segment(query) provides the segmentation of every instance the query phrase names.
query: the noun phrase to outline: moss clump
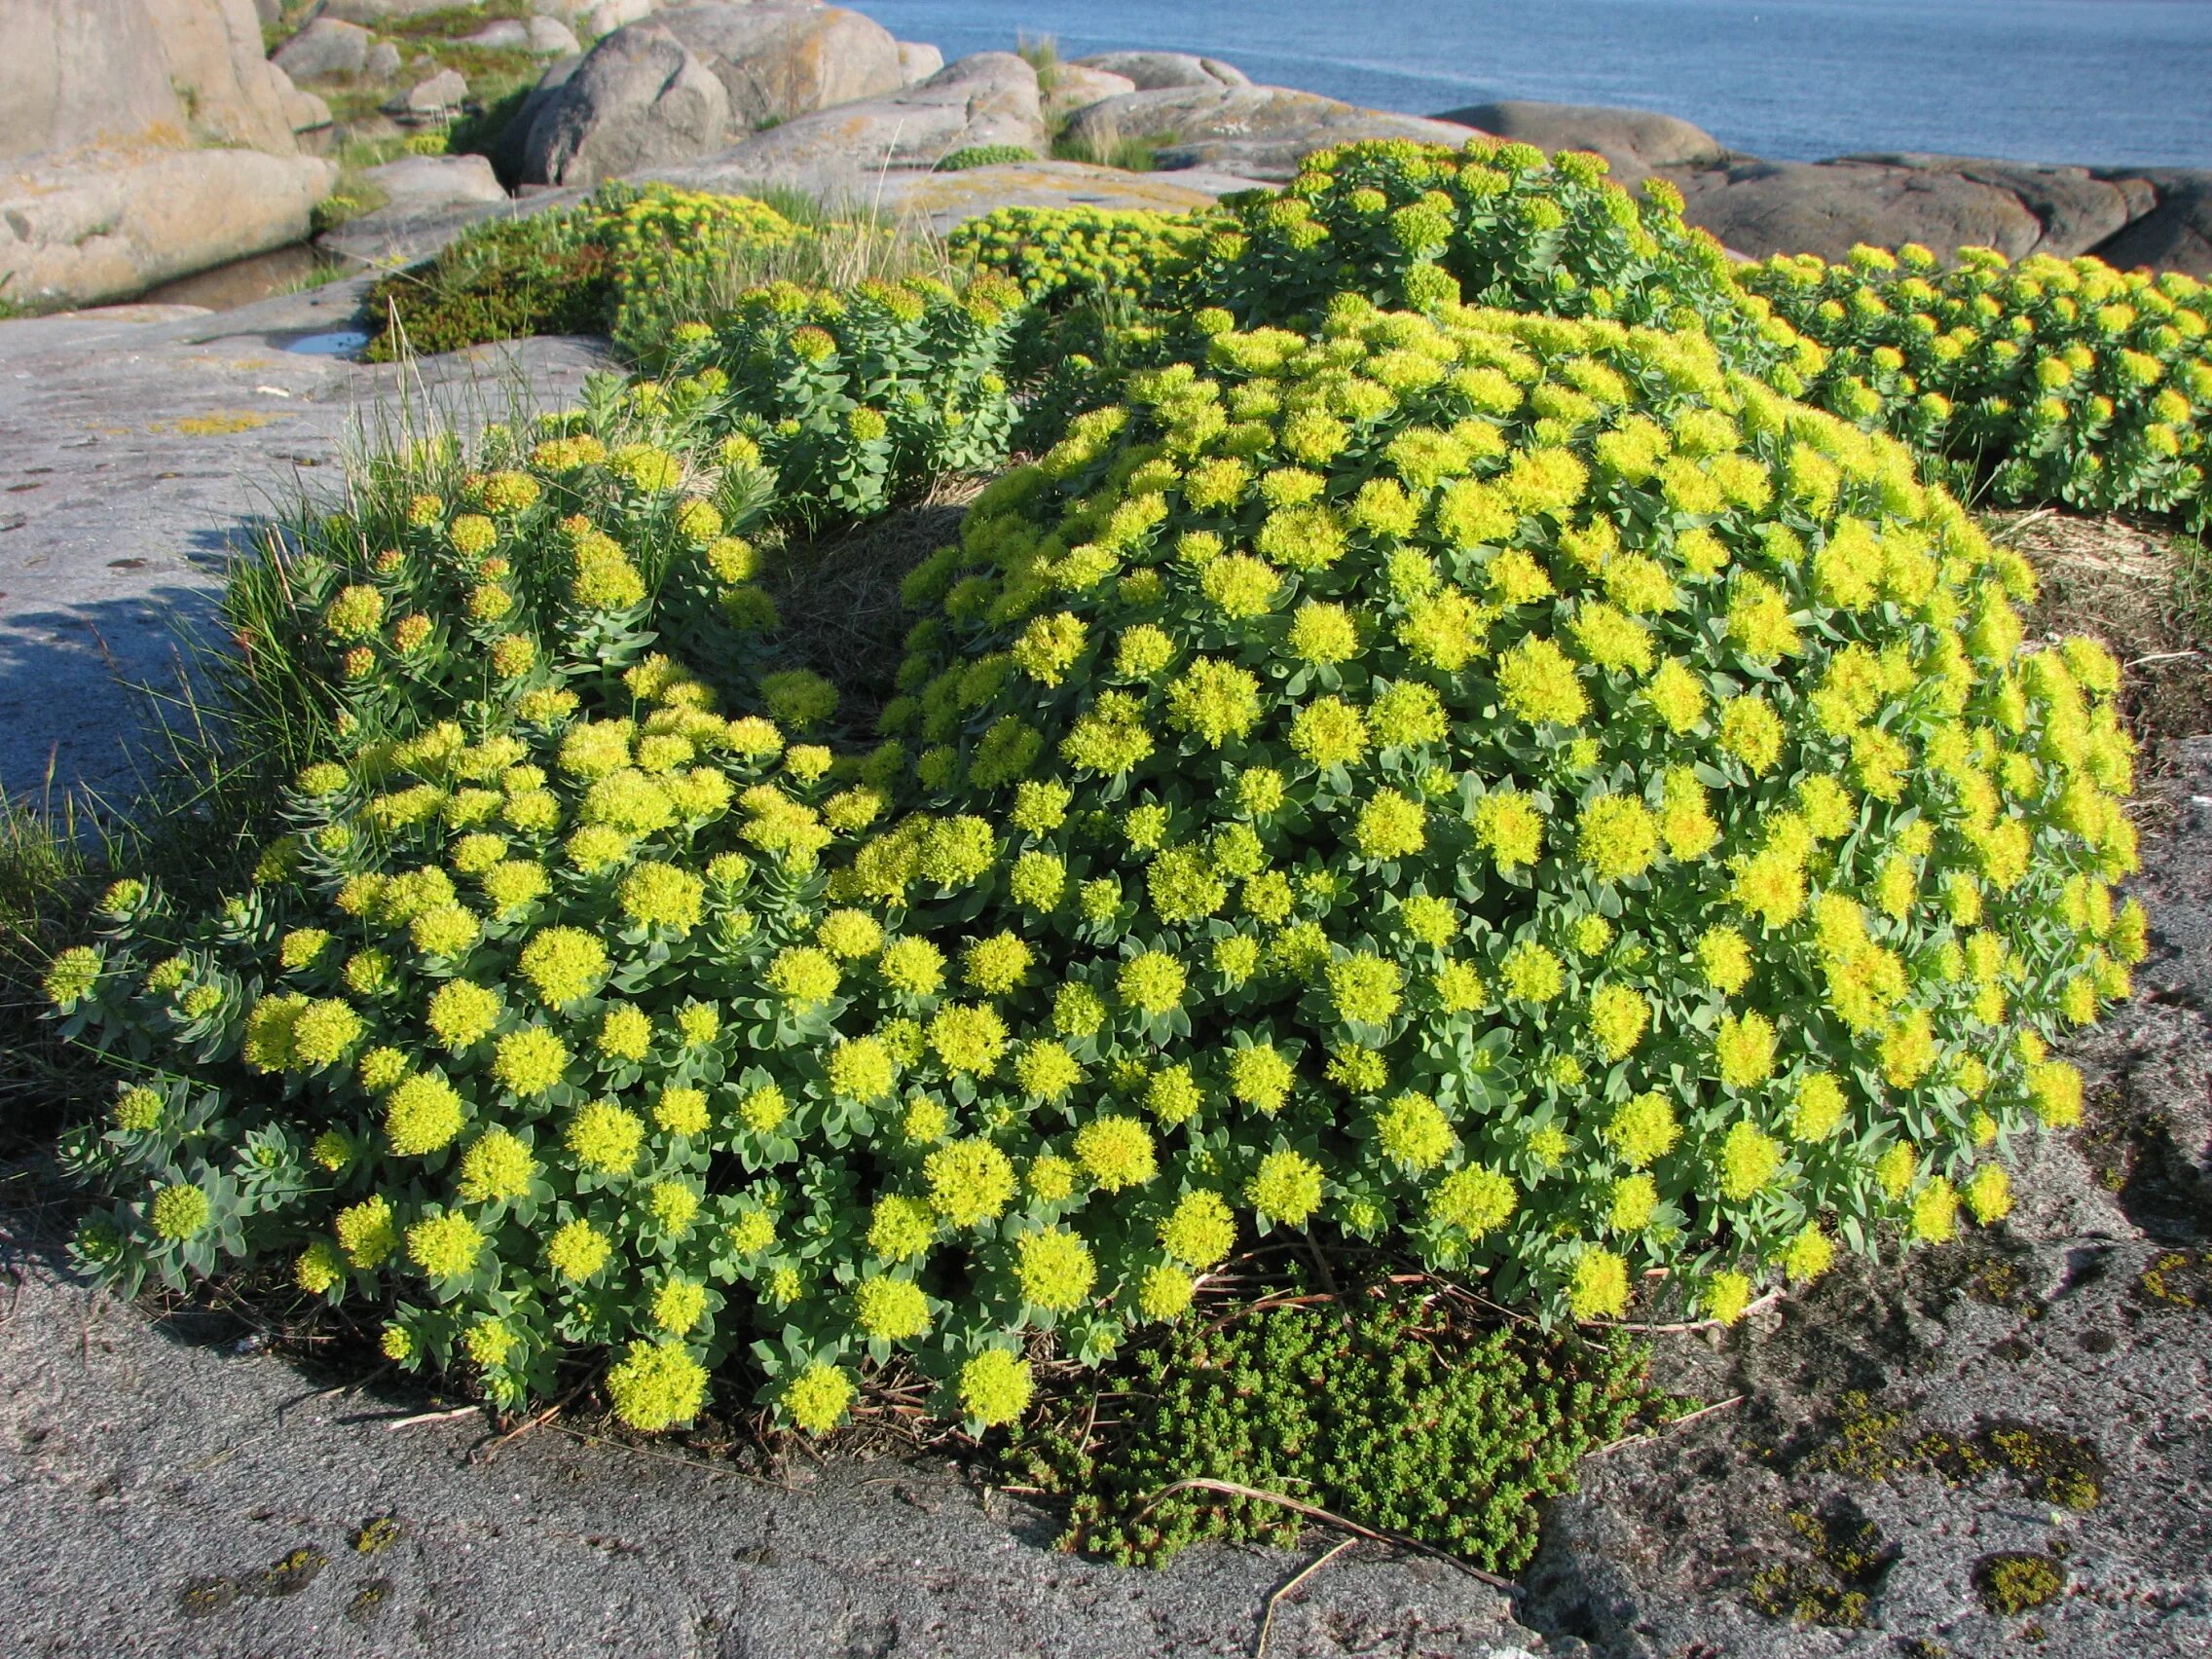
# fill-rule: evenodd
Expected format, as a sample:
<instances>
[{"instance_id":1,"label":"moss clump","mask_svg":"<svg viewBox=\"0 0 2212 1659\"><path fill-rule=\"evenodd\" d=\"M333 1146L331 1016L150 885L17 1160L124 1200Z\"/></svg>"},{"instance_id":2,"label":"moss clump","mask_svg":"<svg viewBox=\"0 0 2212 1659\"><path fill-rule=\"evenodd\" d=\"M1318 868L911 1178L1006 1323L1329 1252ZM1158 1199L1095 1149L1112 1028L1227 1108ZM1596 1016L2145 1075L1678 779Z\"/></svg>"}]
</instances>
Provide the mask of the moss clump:
<instances>
[{"instance_id":1,"label":"moss clump","mask_svg":"<svg viewBox=\"0 0 2212 1659\"><path fill-rule=\"evenodd\" d=\"M1204 1537L1293 1545L1308 1522L1280 1505L1196 1489L1154 1498L1179 1481L1210 1478L1288 1496L1457 1554L1493 1571L1515 1571L1535 1548L1537 1503L1571 1489L1576 1460L1616 1436L1651 1399L1642 1385L1642 1350L1622 1341L1594 1346L1501 1331L1463 1333L1420 1303L1271 1309L1218 1330L1185 1328L1134 1356L1132 1387L1099 1398L1124 1426L1089 1446L1068 1431L1081 1413L1016 1441L1005 1461L1028 1483L1074 1496L1062 1546L1095 1551L1121 1563L1161 1564Z\"/></svg>"},{"instance_id":2,"label":"moss clump","mask_svg":"<svg viewBox=\"0 0 2212 1659\"><path fill-rule=\"evenodd\" d=\"M2009 1616L2046 1605L2063 1593L2069 1578L2062 1565L2050 1556L2032 1552L2002 1552L1984 1556L1975 1563L1972 1572L1973 1585L1984 1606L1993 1613Z\"/></svg>"},{"instance_id":3,"label":"moss clump","mask_svg":"<svg viewBox=\"0 0 2212 1659\"><path fill-rule=\"evenodd\" d=\"M991 166L1031 162L1038 160L1036 153L1028 147L1009 144L972 146L951 152L935 164L933 171L952 172Z\"/></svg>"}]
</instances>

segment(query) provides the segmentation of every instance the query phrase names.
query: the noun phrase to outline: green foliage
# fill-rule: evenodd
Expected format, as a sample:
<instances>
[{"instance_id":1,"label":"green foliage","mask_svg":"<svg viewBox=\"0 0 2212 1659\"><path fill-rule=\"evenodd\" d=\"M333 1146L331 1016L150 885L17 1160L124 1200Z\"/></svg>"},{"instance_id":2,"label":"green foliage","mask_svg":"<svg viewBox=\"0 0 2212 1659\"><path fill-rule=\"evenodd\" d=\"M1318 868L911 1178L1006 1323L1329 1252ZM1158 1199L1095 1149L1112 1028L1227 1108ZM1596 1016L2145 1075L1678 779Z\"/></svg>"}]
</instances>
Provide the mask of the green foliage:
<instances>
[{"instance_id":1,"label":"green foliage","mask_svg":"<svg viewBox=\"0 0 2212 1659\"><path fill-rule=\"evenodd\" d=\"M1003 362L1019 297L1009 283L978 276L963 292L925 278L903 284L863 283L843 295L778 282L744 295L718 332L698 323L677 329L671 344L677 365L718 364L730 375L735 427L752 438L780 479L780 511L814 525L832 517L866 518L943 478L983 471L1004 461L1014 413Z\"/></svg>"},{"instance_id":2,"label":"green foliage","mask_svg":"<svg viewBox=\"0 0 2212 1659\"><path fill-rule=\"evenodd\" d=\"M668 187L608 185L583 204L530 215L489 220L473 227L424 265L382 279L367 296L366 309L378 330L365 355L372 361L391 360L402 348L428 354L532 334L608 331L634 354L647 355L663 347L670 330L704 308L706 292L722 265L752 251L789 246L801 233L774 210L754 200L681 192Z\"/></svg>"},{"instance_id":3,"label":"green foliage","mask_svg":"<svg viewBox=\"0 0 2212 1659\"><path fill-rule=\"evenodd\" d=\"M538 334L595 332L606 328L612 292L606 252L591 209L580 207L486 221L472 228L424 266L379 279L370 289L363 306L375 333L363 356L370 361L393 361L403 350L434 354L487 342Z\"/></svg>"},{"instance_id":4,"label":"green foliage","mask_svg":"<svg viewBox=\"0 0 2212 1659\"><path fill-rule=\"evenodd\" d=\"M1003 219L975 235L975 279L731 292L697 277L823 242L764 205L618 189L570 211L489 226L385 294L420 349L599 318L666 368L463 461L449 442L411 446L357 468L350 509L238 578L277 671L253 692L304 710L258 879L217 901L129 876L45 977L63 1031L97 1045L133 1082L69 1157L111 1200L80 1247L110 1277L184 1282L225 1261L289 1257L304 1290L378 1309L396 1362L471 1366L503 1402L538 1391L569 1347L608 1348L615 1409L642 1429L688 1419L717 1372L756 1374L788 1421L825 1431L895 1354L974 1429L1021 1415L1033 1344L1088 1364L1189 1309L1197 1279L1251 1233L1312 1229L1384 1243L1559 1321L1614 1318L1653 1273L1676 1302L1732 1323L1764 1279L1810 1280L1842 1246L1939 1239L2006 1213L2011 1141L2079 1119L2082 1082L2045 1044L2125 991L2147 922L2111 891L2135 862L2112 657L2083 641L2024 648L2032 574L1918 475L1904 447L1777 392L1823 364L1656 197L1636 203L1583 159L1481 143L1465 154L1380 144L1318 157L1291 190L1188 225ZM904 589L918 616L878 731L840 725L835 685L789 665L740 523L860 517L1007 457L1016 355L1082 339L1034 408L1088 409L995 484ZM1463 1547L1508 1549L1502 1517Z\"/></svg>"},{"instance_id":5,"label":"green foliage","mask_svg":"<svg viewBox=\"0 0 2212 1659\"><path fill-rule=\"evenodd\" d=\"M1864 246L1833 267L1813 256L1782 257L1738 273L1743 288L1772 302L1778 314L1827 351L1807 395L1860 424L1885 427L1922 452L1955 461L2000 503L2058 501L2087 510L2174 512L2194 528L2208 523L2203 424L2212 410L2211 311L2201 282L2179 274L2120 273L2094 259L2029 258L2013 266L1989 249L1962 249L1957 268L1940 271L1928 248L1908 246L1896 255Z\"/></svg>"},{"instance_id":6,"label":"green foliage","mask_svg":"<svg viewBox=\"0 0 2212 1659\"><path fill-rule=\"evenodd\" d=\"M1094 288L1125 289L1142 296L1150 291L1156 275L1193 252L1203 234L1203 221L1191 216L1082 206L1059 208L1009 206L962 223L947 237L947 250L956 260L1014 279L1030 301L1046 306Z\"/></svg>"},{"instance_id":7,"label":"green foliage","mask_svg":"<svg viewBox=\"0 0 2212 1659\"><path fill-rule=\"evenodd\" d=\"M1294 1546L1308 1522L1283 1506L1194 1488L1153 1500L1175 1482L1208 1478L1274 1493L1457 1554L1492 1571L1513 1573L1536 1548L1538 1504L1573 1489L1573 1467L1584 1454L1620 1436L1636 1414L1653 1403L1642 1386L1643 1351L1621 1340L1590 1345L1501 1330L1469 1334L1417 1302L1370 1306L1267 1309L1216 1330L1181 1326L1132 1356L1133 1389L1105 1399L1125 1424L1094 1448L1081 1443L1082 1424L1066 1422L1018 1436L1003 1460L1020 1480L1074 1498L1062 1546L1095 1551L1121 1564L1161 1565L1204 1538Z\"/></svg>"},{"instance_id":8,"label":"green foliage","mask_svg":"<svg viewBox=\"0 0 2212 1659\"><path fill-rule=\"evenodd\" d=\"M997 165L1032 162L1038 159L1035 152L1024 146L1009 144L972 146L951 152L936 163L932 170L939 172L951 172Z\"/></svg>"},{"instance_id":9,"label":"green foliage","mask_svg":"<svg viewBox=\"0 0 2212 1659\"><path fill-rule=\"evenodd\" d=\"M1476 312L1425 323L1346 300L1319 340L1268 330L1216 336L1207 367L1161 370L977 501L960 546L917 571L908 591L927 609L884 728L912 747L914 791L935 814L1006 813L1007 897L959 907L971 927L1020 926L1044 984L1085 987L1115 1014L1075 1051L1142 1102L1161 1068L1189 1067L1200 1106L1168 1114L1195 1161L1274 1224L1321 1213L1360 1235L1405 1237L1439 1271L1488 1272L1500 1293L1588 1317L1619 1312L1640 1269L1671 1268L1723 1319L1774 1263L1801 1278L1894 1216L1921 1238L1951 1235L1962 1199L1987 1219L2009 1201L1981 1148L1994 1136L2079 1116L2079 1079L2045 1055L2039 1032L2092 1015L2142 951L2141 910L2116 911L2107 887L2132 865L2128 743L2109 706L2115 664L2082 642L2015 663L2028 572L1943 497L1915 485L1906 453L1723 373L1704 339ZM1048 904L1013 884L1031 852L1066 875ZM1035 789L1069 792L1050 833L1025 827ZM861 858L854 886L899 892L898 868Z\"/></svg>"}]
</instances>

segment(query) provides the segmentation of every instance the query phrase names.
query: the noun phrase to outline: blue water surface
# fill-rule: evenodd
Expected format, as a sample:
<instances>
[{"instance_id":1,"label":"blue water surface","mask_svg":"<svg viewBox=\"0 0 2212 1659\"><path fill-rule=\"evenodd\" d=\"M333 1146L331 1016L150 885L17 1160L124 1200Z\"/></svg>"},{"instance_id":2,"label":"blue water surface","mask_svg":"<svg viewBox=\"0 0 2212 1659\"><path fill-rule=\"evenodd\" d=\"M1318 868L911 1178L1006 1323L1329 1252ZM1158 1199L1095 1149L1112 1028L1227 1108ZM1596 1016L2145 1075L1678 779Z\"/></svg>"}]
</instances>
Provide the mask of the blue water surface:
<instances>
[{"instance_id":1,"label":"blue water surface","mask_svg":"<svg viewBox=\"0 0 2212 1659\"><path fill-rule=\"evenodd\" d=\"M2212 166L2212 0L852 0L901 38L937 43L948 57L1013 45L1017 32L1055 36L1065 56L1123 47L1172 49L1223 56L1259 81L1289 85L1382 108L1426 114L1503 97L1651 107L1688 118L1738 150L1777 159L1813 160L1856 152L1907 150L2102 166Z\"/></svg>"}]
</instances>

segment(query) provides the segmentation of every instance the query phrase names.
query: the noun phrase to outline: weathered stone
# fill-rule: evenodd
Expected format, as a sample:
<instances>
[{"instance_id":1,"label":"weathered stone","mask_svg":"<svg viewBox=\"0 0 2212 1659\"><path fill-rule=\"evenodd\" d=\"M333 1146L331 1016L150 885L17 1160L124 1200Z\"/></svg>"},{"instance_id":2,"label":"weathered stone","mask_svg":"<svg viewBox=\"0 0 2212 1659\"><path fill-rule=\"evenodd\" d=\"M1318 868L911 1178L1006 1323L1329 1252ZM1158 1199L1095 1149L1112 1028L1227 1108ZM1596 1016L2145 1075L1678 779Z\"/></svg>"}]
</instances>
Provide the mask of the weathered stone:
<instances>
[{"instance_id":1,"label":"weathered stone","mask_svg":"<svg viewBox=\"0 0 2212 1659\"><path fill-rule=\"evenodd\" d=\"M1112 210L1181 212L1207 206L1228 190L1249 188L1251 181L1207 175L1199 188L1173 173L1140 173L1066 161L1040 161L988 166L952 172L902 172L885 175L873 197L887 210L927 221L940 235L958 224L1004 206L1087 206Z\"/></svg>"},{"instance_id":2,"label":"weathered stone","mask_svg":"<svg viewBox=\"0 0 2212 1659\"><path fill-rule=\"evenodd\" d=\"M1088 55L1073 60L1074 65L1127 77L1139 91L1190 88L1204 89L1251 85L1247 76L1235 67L1220 60L1178 53L1147 51L1119 51Z\"/></svg>"},{"instance_id":3,"label":"weathered stone","mask_svg":"<svg viewBox=\"0 0 2212 1659\"><path fill-rule=\"evenodd\" d=\"M408 156L368 169L364 176L381 190L391 206L414 209L471 203L505 203L508 199L487 159L478 154L436 156Z\"/></svg>"},{"instance_id":4,"label":"weathered stone","mask_svg":"<svg viewBox=\"0 0 2212 1659\"><path fill-rule=\"evenodd\" d=\"M280 68L272 65L272 73L278 78L279 96L289 125L295 133L324 129L331 125L332 117L328 104L320 96L296 87Z\"/></svg>"},{"instance_id":5,"label":"weathered stone","mask_svg":"<svg viewBox=\"0 0 2212 1659\"><path fill-rule=\"evenodd\" d=\"M259 20L250 0L142 0L145 33L138 38L141 50L149 41L165 63L166 79L182 104L189 135L197 142L248 147L279 155L297 154L278 81L266 60ZM75 11L75 0L58 9Z\"/></svg>"},{"instance_id":6,"label":"weathered stone","mask_svg":"<svg viewBox=\"0 0 2212 1659\"><path fill-rule=\"evenodd\" d=\"M391 203L351 219L316 239L316 246L327 253L381 269L397 269L431 258L471 228L489 219L525 216L583 202L588 190L535 186L526 200L500 199L425 204Z\"/></svg>"},{"instance_id":7,"label":"weathered stone","mask_svg":"<svg viewBox=\"0 0 2212 1659\"><path fill-rule=\"evenodd\" d=\"M713 151L728 125L728 96L720 80L680 41L659 26L638 25L620 29L600 42L534 117L524 139L522 176L534 182L583 184L651 166L684 162Z\"/></svg>"},{"instance_id":8,"label":"weathered stone","mask_svg":"<svg viewBox=\"0 0 2212 1659\"><path fill-rule=\"evenodd\" d=\"M1948 173L2011 194L2040 223L2041 235L2033 250L2068 259L2085 252L2123 228L2132 216L2126 192L2117 184L2096 176L2087 168L1912 153L1851 155L1840 160L1930 173Z\"/></svg>"},{"instance_id":9,"label":"weathered stone","mask_svg":"<svg viewBox=\"0 0 2212 1659\"><path fill-rule=\"evenodd\" d=\"M387 81L396 76L404 63L402 54L394 44L381 41L370 50L363 72L370 80Z\"/></svg>"},{"instance_id":10,"label":"weathered stone","mask_svg":"<svg viewBox=\"0 0 2212 1659\"><path fill-rule=\"evenodd\" d=\"M276 49L270 60L297 81L340 75L357 75L365 69L374 41L369 29L326 16L315 18Z\"/></svg>"},{"instance_id":11,"label":"weathered stone","mask_svg":"<svg viewBox=\"0 0 2212 1659\"><path fill-rule=\"evenodd\" d=\"M943 67L942 52L933 44L901 42L898 45L902 86L911 86L926 80Z\"/></svg>"},{"instance_id":12,"label":"weathered stone","mask_svg":"<svg viewBox=\"0 0 2212 1659\"><path fill-rule=\"evenodd\" d=\"M470 35L463 38L461 44L487 50L505 50L526 49L530 44L530 31L527 25L518 20L501 18L494 21Z\"/></svg>"},{"instance_id":13,"label":"weathered stone","mask_svg":"<svg viewBox=\"0 0 2212 1659\"><path fill-rule=\"evenodd\" d=\"M1074 115L1065 131L1067 140L1106 156L1124 139L1158 140L1157 158L1161 166L1214 167L1259 179L1287 179L1295 174L1299 159L1316 149L1359 139L1404 138L1457 146L1472 134L1469 129L1450 123L1372 110L1282 87L1172 88L1112 96Z\"/></svg>"},{"instance_id":14,"label":"weathered stone","mask_svg":"<svg viewBox=\"0 0 2212 1659\"><path fill-rule=\"evenodd\" d=\"M1138 90L1134 82L1125 76L1076 64L1058 66L1051 91L1044 94L1043 106L1048 122L1060 121L1094 103Z\"/></svg>"},{"instance_id":15,"label":"weathered stone","mask_svg":"<svg viewBox=\"0 0 2212 1659\"><path fill-rule=\"evenodd\" d=\"M467 82L457 70L441 69L385 103L382 107L386 112L403 119L447 120L461 108L467 95Z\"/></svg>"},{"instance_id":16,"label":"weathered stone","mask_svg":"<svg viewBox=\"0 0 2212 1659\"><path fill-rule=\"evenodd\" d=\"M2212 169L2151 169L2140 179L2120 182L2146 185L2155 193L2154 203L2095 250L2098 256L2122 269L2145 267L2160 271L2178 271L2201 276L2212 273Z\"/></svg>"},{"instance_id":17,"label":"weathered stone","mask_svg":"<svg viewBox=\"0 0 2212 1659\"><path fill-rule=\"evenodd\" d=\"M761 126L902 89L903 81L897 41L879 25L857 13L832 7L763 0L754 4L701 4L659 13L652 21L683 44L720 80L726 92L733 138Z\"/></svg>"},{"instance_id":18,"label":"weathered stone","mask_svg":"<svg viewBox=\"0 0 2212 1659\"><path fill-rule=\"evenodd\" d=\"M10 271L9 297L35 305L83 304L131 295L162 281L304 240L313 207L328 191L336 169L324 160L238 149L205 149L190 151L83 154L60 160L20 164L0 178L0 270Z\"/></svg>"},{"instance_id":19,"label":"weathered stone","mask_svg":"<svg viewBox=\"0 0 2212 1659\"><path fill-rule=\"evenodd\" d=\"M645 18L656 10L658 0L597 0L584 15L583 27L589 35L604 35Z\"/></svg>"},{"instance_id":20,"label":"weathered stone","mask_svg":"<svg viewBox=\"0 0 2212 1659\"><path fill-rule=\"evenodd\" d=\"M1458 123L1504 138L1533 144L1551 154L1569 149L1596 152L1611 163L1611 176L1625 184L1635 184L1664 166L1711 166L1724 161L1727 151L1717 139L1686 121L1657 112L1637 109L1507 100L1470 106L1442 113L1438 119Z\"/></svg>"},{"instance_id":21,"label":"weathered stone","mask_svg":"<svg viewBox=\"0 0 2212 1659\"><path fill-rule=\"evenodd\" d=\"M788 186L824 199L864 199L885 169L925 168L957 150L987 145L1016 145L1036 152L1045 149L1046 134L1033 69L1010 53L986 53L961 58L915 88L802 116L687 166L656 166L650 176L704 189Z\"/></svg>"},{"instance_id":22,"label":"weathered stone","mask_svg":"<svg viewBox=\"0 0 2212 1659\"><path fill-rule=\"evenodd\" d=\"M581 48L577 37L564 21L548 17L534 17L528 23L528 46L534 55L552 57L580 53Z\"/></svg>"},{"instance_id":23,"label":"weathered stone","mask_svg":"<svg viewBox=\"0 0 2212 1659\"><path fill-rule=\"evenodd\" d=\"M2012 258L2034 250L2043 238L2043 224L2011 191L1954 173L1914 167L1843 161L1818 164L1749 162L1720 168L1666 170L1683 191L1688 222L1706 229L1730 249L1760 259L1779 253L1811 253L1838 260L1859 242L1892 246L1914 240L1945 254L1963 245L1991 246Z\"/></svg>"}]
</instances>

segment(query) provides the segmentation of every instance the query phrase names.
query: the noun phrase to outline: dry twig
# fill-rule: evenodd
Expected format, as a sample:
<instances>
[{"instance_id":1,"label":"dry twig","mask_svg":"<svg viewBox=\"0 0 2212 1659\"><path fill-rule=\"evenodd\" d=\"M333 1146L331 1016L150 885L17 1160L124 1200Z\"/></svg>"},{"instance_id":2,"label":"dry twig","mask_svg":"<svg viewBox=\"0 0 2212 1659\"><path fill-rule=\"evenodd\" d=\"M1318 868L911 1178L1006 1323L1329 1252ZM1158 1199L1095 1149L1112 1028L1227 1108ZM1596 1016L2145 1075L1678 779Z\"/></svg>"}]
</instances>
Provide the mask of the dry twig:
<instances>
[{"instance_id":1,"label":"dry twig","mask_svg":"<svg viewBox=\"0 0 2212 1659\"><path fill-rule=\"evenodd\" d=\"M1355 1536L1343 1539L1304 1567L1270 1595L1267 1602L1255 1648L1254 1659L1266 1659L1272 1622L1278 1604L1303 1584L1339 1556L1353 1548L1363 1540Z\"/></svg>"}]
</instances>

